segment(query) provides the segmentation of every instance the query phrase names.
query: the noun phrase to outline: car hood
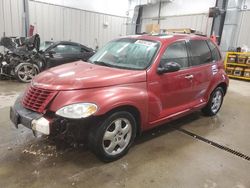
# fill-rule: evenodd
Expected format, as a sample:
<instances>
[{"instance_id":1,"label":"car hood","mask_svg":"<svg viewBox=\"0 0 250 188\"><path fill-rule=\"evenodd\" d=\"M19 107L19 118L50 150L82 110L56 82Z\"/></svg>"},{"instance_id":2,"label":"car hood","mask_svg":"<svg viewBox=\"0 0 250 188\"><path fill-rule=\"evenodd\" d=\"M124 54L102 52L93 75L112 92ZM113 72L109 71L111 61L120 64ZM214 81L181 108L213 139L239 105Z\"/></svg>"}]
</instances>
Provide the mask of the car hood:
<instances>
[{"instance_id":1,"label":"car hood","mask_svg":"<svg viewBox=\"0 0 250 188\"><path fill-rule=\"evenodd\" d=\"M93 64L81 61L76 62L70 63L46 70L35 77L32 82L33 86L45 89L54 90L66 90L81 89L102 87L125 84L140 82L146 81L146 70L129 70L114 68L98 65Z\"/></svg>"}]
</instances>

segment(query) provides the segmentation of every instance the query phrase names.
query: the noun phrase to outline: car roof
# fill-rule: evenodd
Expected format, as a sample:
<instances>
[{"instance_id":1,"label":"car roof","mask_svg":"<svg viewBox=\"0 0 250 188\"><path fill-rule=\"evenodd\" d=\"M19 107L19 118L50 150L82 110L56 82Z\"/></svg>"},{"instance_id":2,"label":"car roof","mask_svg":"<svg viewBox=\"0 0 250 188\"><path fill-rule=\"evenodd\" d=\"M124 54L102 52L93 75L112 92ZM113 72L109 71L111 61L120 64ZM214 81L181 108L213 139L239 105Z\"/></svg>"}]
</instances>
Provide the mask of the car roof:
<instances>
[{"instance_id":1,"label":"car roof","mask_svg":"<svg viewBox=\"0 0 250 188\"><path fill-rule=\"evenodd\" d=\"M54 43L57 44L63 44L61 43L65 44L78 45L83 45L81 44L76 42L66 41L58 41Z\"/></svg>"},{"instance_id":2,"label":"car roof","mask_svg":"<svg viewBox=\"0 0 250 188\"><path fill-rule=\"evenodd\" d=\"M198 35L192 34L179 34L173 33L175 34L152 34L136 35L132 35L124 37L122 38L132 38L144 40L148 40L155 41L163 43L172 41L181 40L181 39L186 40L205 40L209 39L205 36Z\"/></svg>"},{"instance_id":3,"label":"car roof","mask_svg":"<svg viewBox=\"0 0 250 188\"><path fill-rule=\"evenodd\" d=\"M80 43L68 41L56 41L58 42L54 42L53 45L54 46L58 45L59 44L65 44L68 45L66 44L71 45L79 45L86 49L86 50L93 51L93 49Z\"/></svg>"}]
</instances>

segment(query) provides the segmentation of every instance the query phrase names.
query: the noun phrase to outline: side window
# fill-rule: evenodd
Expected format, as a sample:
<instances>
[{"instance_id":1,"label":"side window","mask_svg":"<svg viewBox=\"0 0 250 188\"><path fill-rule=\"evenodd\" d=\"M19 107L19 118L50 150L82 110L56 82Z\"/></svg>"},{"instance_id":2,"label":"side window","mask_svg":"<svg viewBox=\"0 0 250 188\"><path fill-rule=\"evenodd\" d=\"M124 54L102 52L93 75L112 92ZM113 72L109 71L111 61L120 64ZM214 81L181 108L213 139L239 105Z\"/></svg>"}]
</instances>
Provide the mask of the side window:
<instances>
[{"instance_id":1,"label":"side window","mask_svg":"<svg viewBox=\"0 0 250 188\"><path fill-rule=\"evenodd\" d=\"M61 45L57 45L54 49L53 47L53 51L57 52L55 53L66 54L77 54L81 52L81 50L80 46L73 45L69 45L59 44Z\"/></svg>"},{"instance_id":2,"label":"side window","mask_svg":"<svg viewBox=\"0 0 250 188\"><path fill-rule=\"evenodd\" d=\"M80 46L72 45L68 45L69 50L68 50L70 53L77 54L81 53L81 47Z\"/></svg>"},{"instance_id":3,"label":"side window","mask_svg":"<svg viewBox=\"0 0 250 188\"><path fill-rule=\"evenodd\" d=\"M218 49L215 44L213 44L209 39L207 42L212 54L212 59L216 61L220 60L221 58L221 56Z\"/></svg>"},{"instance_id":4,"label":"side window","mask_svg":"<svg viewBox=\"0 0 250 188\"><path fill-rule=\"evenodd\" d=\"M191 60L191 66L199 65L211 62L212 61L211 52L205 40L190 40L190 44Z\"/></svg>"},{"instance_id":5,"label":"side window","mask_svg":"<svg viewBox=\"0 0 250 188\"><path fill-rule=\"evenodd\" d=\"M54 52L59 53L64 53L65 47L65 45L58 45L52 49Z\"/></svg>"},{"instance_id":6,"label":"side window","mask_svg":"<svg viewBox=\"0 0 250 188\"><path fill-rule=\"evenodd\" d=\"M185 41L182 41L174 43L167 47L166 51L164 53L161 58L161 64L163 64L169 62L174 62L178 63L181 67L182 68L188 67L188 57L187 52L186 45Z\"/></svg>"},{"instance_id":7,"label":"side window","mask_svg":"<svg viewBox=\"0 0 250 188\"><path fill-rule=\"evenodd\" d=\"M81 52L86 53L84 52L88 52L85 48L81 47Z\"/></svg>"}]
</instances>

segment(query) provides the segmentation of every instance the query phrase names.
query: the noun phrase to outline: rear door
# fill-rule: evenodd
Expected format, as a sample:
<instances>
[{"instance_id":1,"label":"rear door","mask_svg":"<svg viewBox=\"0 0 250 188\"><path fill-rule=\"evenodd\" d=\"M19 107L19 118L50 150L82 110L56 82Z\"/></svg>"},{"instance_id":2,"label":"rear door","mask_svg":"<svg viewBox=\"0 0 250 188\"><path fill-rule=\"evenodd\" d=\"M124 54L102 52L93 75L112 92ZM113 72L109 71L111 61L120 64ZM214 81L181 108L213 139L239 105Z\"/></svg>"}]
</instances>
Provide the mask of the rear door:
<instances>
[{"instance_id":1,"label":"rear door","mask_svg":"<svg viewBox=\"0 0 250 188\"><path fill-rule=\"evenodd\" d=\"M192 90L194 98L194 99L191 104L190 103L192 109L192 107L197 107L201 106L206 102L205 95L213 76L218 72L218 68L216 63L216 59L213 58L211 51L206 40L196 39L188 41L188 48L190 56L190 67L192 68L191 75L193 76L192 81Z\"/></svg>"}]
</instances>

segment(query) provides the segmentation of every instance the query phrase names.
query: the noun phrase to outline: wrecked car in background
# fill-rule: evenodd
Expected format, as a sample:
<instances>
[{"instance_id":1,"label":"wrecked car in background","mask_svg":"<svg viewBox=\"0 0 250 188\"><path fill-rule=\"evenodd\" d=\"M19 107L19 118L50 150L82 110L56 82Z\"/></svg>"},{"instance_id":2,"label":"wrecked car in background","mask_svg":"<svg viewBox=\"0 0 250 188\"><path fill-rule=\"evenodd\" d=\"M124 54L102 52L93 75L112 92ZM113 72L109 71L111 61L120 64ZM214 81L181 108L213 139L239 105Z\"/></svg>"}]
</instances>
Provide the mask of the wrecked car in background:
<instances>
[{"instance_id":1,"label":"wrecked car in background","mask_svg":"<svg viewBox=\"0 0 250 188\"><path fill-rule=\"evenodd\" d=\"M42 58L39 53L40 39L39 35L38 34L31 37L25 38L18 38L14 39L10 37L2 37L0 43L0 45L9 50L5 53L1 55L0 64L0 75L2 79L5 78L15 78L22 82L30 82L34 76L38 74L40 71L41 59Z\"/></svg>"},{"instance_id":2,"label":"wrecked car in background","mask_svg":"<svg viewBox=\"0 0 250 188\"><path fill-rule=\"evenodd\" d=\"M42 43L40 47L40 51L45 57L45 65L44 69L50 68L53 67L67 63L79 60L87 61L89 58L95 54L95 50L92 49L79 43L67 41L63 41L55 42L45 41L47 42Z\"/></svg>"},{"instance_id":3,"label":"wrecked car in background","mask_svg":"<svg viewBox=\"0 0 250 188\"><path fill-rule=\"evenodd\" d=\"M54 42L49 41L42 43L40 47L40 38L38 34L34 35L34 36L26 38L13 39L9 37L3 37L0 42L0 45L4 46L8 51L4 54L0 54L0 75L2 79L7 78L15 78L22 82L26 83L31 81L35 75L36 75L40 72L52 67L71 62L79 60L87 61L95 52L94 50L78 43L70 42L66 41Z\"/></svg>"}]
</instances>

